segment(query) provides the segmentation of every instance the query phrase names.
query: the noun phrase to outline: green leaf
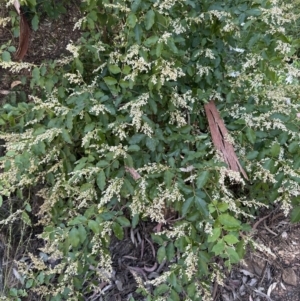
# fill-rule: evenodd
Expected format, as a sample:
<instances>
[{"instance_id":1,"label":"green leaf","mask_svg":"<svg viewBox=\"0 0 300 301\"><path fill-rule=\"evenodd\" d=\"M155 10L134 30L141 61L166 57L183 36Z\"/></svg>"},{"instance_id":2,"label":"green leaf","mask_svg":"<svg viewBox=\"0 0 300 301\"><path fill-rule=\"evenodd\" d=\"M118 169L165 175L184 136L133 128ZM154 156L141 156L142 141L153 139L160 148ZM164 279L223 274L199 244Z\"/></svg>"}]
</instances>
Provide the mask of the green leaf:
<instances>
[{"instance_id":1,"label":"green leaf","mask_svg":"<svg viewBox=\"0 0 300 301\"><path fill-rule=\"evenodd\" d=\"M98 174L97 179L97 185L101 191L103 191L106 183L106 178L105 173L102 169Z\"/></svg>"},{"instance_id":2,"label":"green leaf","mask_svg":"<svg viewBox=\"0 0 300 301\"><path fill-rule=\"evenodd\" d=\"M72 144L72 141L70 136L67 130L63 128L62 131L62 137L64 141L70 144Z\"/></svg>"},{"instance_id":3,"label":"green leaf","mask_svg":"<svg viewBox=\"0 0 300 301\"><path fill-rule=\"evenodd\" d=\"M111 73L116 74L120 73L121 71L122 70L118 67L120 66L114 65L108 65L108 68Z\"/></svg>"},{"instance_id":4,"label":"green leaf","mask_svg":"<svg viewBox=\"0 0 300 301\"><path fill-rule=\"evenodd\" d=\"M170 300L173 301L180 301L180 298L176 291L172 289L170 295Z\"/></svg>"},{"instance_id":5,"label":"green leaf","mask_svg":"<svg viewBox=\"0 0 300 301\"><path fill-rule=\"evenodd\" d=\"M145 22L145 24L146 30L150 30L152 27L155 21L155 14L153 10L152 9L150 10L146 13Z\"/></svg>"},{"instance_id":6,"label":"green leaf","mask_svg":"<svg viewBox=\"0 0 300 301\"><path fill-rule=\"evenodd\" d=\"M105 83L109 86L115 85L117 82L118 81L114 78L109 76L108 77L104 77L104 79Z\"/></svg>"},{"instance_id":7,"label":"green leaf","mask_svg":"<svg viewBox=\"0 0 300 301\"><path fill-rule=\"evenodd\" d=\"M31 225L31 220L29 216L26 212L27 211L23 211L21 217L24 223L28 224L26 225Z\"/></svg>"},{"instance_id":8,"label":"green leaf","mask_svg":"<svg viewBox=\"0 0 300 301\"><path fill-rule=\"evenodd\" d=\"M1 207L3 203L3 198L1 194L0 196L0 207Z\"/></svg>"},{"instance_id":9,"label":"green leaf","mask_svg":"<svg viewBox=\"0 0 300 301\"><path fill-rule=\"evenodd\" d=\"M258 156L259 152L257 151L251 151L253 152L249 152L246 156L246 157L248 160L252 160L256 158Z\"/></svg>"},{"instance_id":10,"label":"green leaf","mask_svg":"<svg viewBox=\"0 0 300 301\"><path fill-rule=\"evenodd\" d=\"M95 234L99 234L100 232L100 228L99 223L98 223L94 220L89 220L88 223L88 228L92 230Z\"/></svg>"},{"instance_id":11,"label":"green leaf","mask_svg":"<svg viewBox=\"0 0 300 301\"><path fill-rule=\"evenodd\" d=\"M280 144L276 143L274 144L273 144L270 151L271 151L271 155L274 157L278 157L278 156L280 152Z\"/></svg>"},{"instance_id":12,"label":"green leaf","mask_svg":"<svg viewBox=\"0 0 300 301\"><path fill-rule=\"evenodd\" d=\"M144 45L149 48L150 47L154 45L158 40L159 39L158 36L152 36L150 37L144 41Z\"/></svg>"},{"instance_id":13,"label":"green leaf","mask_svg":"<svg viewBox=\"0 0 300 301\"><path fill-rule=\"evenodd\" d=\"M195 204L197 209L201 212L203 216L208 216L208 210L207 203L203 199L196 195L195 198Z\"/></svg>"},{"instance_id":14,"label":"green leaf","mask_svg":"<svg viewBox=\"0 0 300 301\"><path fill-rule=\"evenodd\" d=\"M131 69L131 67L127 65L125 65L122 70L122 73L126 75L130 73Z\"/></svg>"},{"instance_id":15,"label":"green leaf","mask_svg":"<svg viewBox=\"0 0 300 301\"><path fill-rule=\"evenodd\" d=\"M142 0L134 0L132 3L131 7L131 11L134 12L136 12L138 9L140 5Z\"/></svg>"},{"instance_id":16,"label":"green leaf","mask_svg":"<svg viewBox=\"0 0 300 301\"><path fill-rule=\"evenodd\" d=\"M235 250L234 248L230 247L229 246L226 250L226 251L229 255L230 262L233 263L238 263L240 260L240 258L238 254Z\"/></svg>"},{"instance_id":17,"label":"green leaf","mask_svg":"<svg viewBox=\"0 0 300 301\"><path fill-rule=\"evenodd\" d=\"M250 143L254 144L256 140L256 135L255 131L248 127L247 126L246 133L247 139L248 139Z\"/></svg>"},{"instance_id":18,"label":"green leaf","mask_svg":"<svg viewBox=\"0 0 300 301\"><path fill-rule=\"evenodd\" d=\"M188 199L184 201L182 208L182 215L185 216L188 212L188 211L192 204L194 200L194 197L192 197L188 198Z\"/></svg>"},{"instance_id":19,"label":"green leaf","mask_svg":"<svg viewBox=\"0 0 300 301\"><path fill-rule=\"evenodd\" d=\"M127 218L123 216L120 216L116 218L116 220L121 226L126 227L130 227L131 223L130 222Z\"/></svg>"},{"instance_id":20,"label":"green leaf","mask_svg":"<svg viewBox=\"0 0 300 301\"><path fill-rule=\"evenodd\" d=\"M297 206L293 208L291 212L291 221L292 223L296 223L300 221L300 206Z\"/></svg>"},{"instance_id":21,"label":"green leaf","mask_svg":"<svg viewBox=\"0 0 300 301\"><path fill-rule=\"evenodd\" d=\"M26 281L26 285L25 286L27 289L32 287L32 286L34 282L34 280L33 279L29 279Z\"/></svg>"},{"instance_id":22,"label":"green leaf","mask_svg":"<svg viewBox=\"0 0 300 301\"><path fill-rule=\"evenodd\" d=\"M175 256L175 250L173 242L169 242L171 243L168 243L166 250L166 256L168 261L171 261Z\"/></svg>"},{"instance_id":23,"label":"green leaf","mask_svg":"<svg viewBox=\"0 0 300 301\"><path fill-rule=\"evenodd\" d=\"M137 18L135 14L134 13L130 13L128 17L126 22L127 24L130 28L134 28L136 24L137 20Z\"/></svg>"},{"instance_id":24,"label":"green leaf","mask_svg":"<svg viewBox=\"0 0 300 301\"><path fill-rule=\"evenodd\" d=\"M34 17L33 17L31 22L32 28L34 31L37 31L39 23L39 19L37 14L35 14Z\"/></svg>"},{"instance_id":25,"label":"green leaf","mask_svg":"<svg viewBox=\"0 0 300 301\"><path fill-rule=\"evenodd\" d=\"M290 145L289 143L288 150L289 152L293 154L297 152L299 146L299 142L297 141L293 141Z\"/></svg>"},{"instance_id":26,"label":"green leaf","mask_svg":"<svg viewBox=\"0 0 300 301\"><path fill-rule=\"evenodd\" d=\"M147 137L146 140L146 145L150 151L154 152L156 148L156 140L153 138Z\"/></svg>"},{"instance_id":27,"label":"green leaf","mask_svg":"<svg viewBox=\"0 0 300 301\"><path fill-rule=\"evenodd\" d=\"M69 240L72 246L72 247L76 248L79 245L80 241L80 237L79 232L74 226L69 233Z\"/></svg>"},{"instance_id":28,"label":"green leaf","mask_svg":"<svg viewBox=\"0 0 300 301\"><path fill-rule=\"evenodd\" d=\"M229 206L227 203L219 203L218 202L217 207L220 212L224 212L227 211L227 210Z\"/></svg>"},{"instance_id":29,"label":"green leaf","mask_svg":"<svg viewBox=\"0 0 300 301\"><path fill-rule=\"evenodd\" d=\"M166 284L162 284L158 286L154 291L154 295L156 296L160 296L165 293L170 289L168 285Z\"/></svg>"},{"instance_id":30,"label":"green leaf","mask_svg":"<svg viewBox=\"0 0 300 301\"><path fill-rule=\"evenodd\" d=\"M158 42L156 46L156 56L159 57L160 57L163 49L163 43L162 42Z\"/></svg>"},{"instance_id":31,"label":"green leaf","mask_svg":"<svg viewBox=\"0 0 300 301\"><path fill-rule=\"evenodd\" d=\"M244 240L240 240L236 245L235 248L238 255L241 260L245 255L246 253L245 241Z\"/></svg>"},{"instance_id":32,"label":"green leaf","mask_svg":"<svg viewBox=\"0 0 300 301\"><path fill-rule=\"evenodd\" d=\"M208 180L210 175L209 171L203 171L197 179L197 188L201 189L202 188L204 187Z\"/></svg>"},{"instance_id":33,"label":"green leaf","mask_svg":"<svg viewBox=\"0 0 300 301\"><path fill-rule=\"evenodd\" d=\"M136 152L140 151L140 147L137 145L130 145L128 148L128 152Z\"/></svg>"},{"instance_id":34,"label":"green leaf","mask_svg":"<svg viewBox=\"0 0 300 301\"><path fill-rule=\"evenodd\" d=\"M236 236L235 236L231 234L228 234L223 237L223 238L226 243L231 244L235 244L239 242L239 241Z\"/></svg>"},{"instance_id":35,"label":"green leaf","mask_svg":"<svg viewBox=\"0 0 300 301\"><path fill-rule=\"evenodd\" d=\"M172 183L172 178L173 180L174 175L170 170L166 170L164 173L164 182L168 188L169 187L170 187Z\"/></svg>"},{"instance_id":36,"label":"green leaf","mask_svg":"<svg viewBox=\"0 0 300 301\"><path fill-rule=\"evenodd\" d=\"M219 237L221 233L221 228L214 228L211 235L209 235L207 241L210 242L215 242Z\"/></svg>"},{"instance_id":37,"label":"green leaf","mask_svg":"<svg viewBox=\"0 0 300 301\"><path fill-rule=\"evenodd\" d=\"M35 67L32 71L32 76L35 81L38 82L40 78L40 72L39 68Z\"/></svg>"},{"instance_id":38,"label":"green leaf","mask_svg":"<svg viewBox=\"0 0 300 301\"><path fill-rule=\"evenodd\" d=\"M223 253L225 249L225 244L223 240L221 240L223 239L219 240L217 244L213 246L212 251L213 253L214 251L215 255L219 255Z\"/></svg>"},{"instance_id":39,"label":"green leaf","mask_svg":"<svg viewBox=\"0 0 300 301\"><path fill-rule=\"evenodd\" d=\"M163 246L161 246L157 251L157 259L160 265L161 262L162 264L162 262L166 257L166 248Z\"/></svg>"},{"instance_id":40,"label":"green leaf","mask_svg":"<svg viewBox=\"0 0 300 301\"><path fill-rule=\"evenodd\" d=\"M132 228L135 228L137 225L139 221L139 214L135 214L132 219L131 225L132 223Z\"/></svg>"},{"instance_id":41,"label":"green leaf","mask_svg":"<svg viewBox=\"0 0 300 301\"><path fill-rule=\"evenodd\" d=\"M2 54L2 60L5 62L10 62L11 60L11 56L9 52L7 51L3 51Z\"/></svg>"},{"instance_id":42,"label":"green leaf","mask_svg":"<svg viewBox=\"0 0 300 301\"><path fill-rule=\"evenodd\" d=\"M116 237L120 240L122 240L124 238L124 234L123 229L118 223L114 222L113 221L112 228L112 229Z\"/></svg>"},{"instance_id":43,"label":"green leaf","mask_svg":"<svg viewBox=\"0 0 300 301\"><path fill-rule=\"evenodd\" d=\"M224 227L225 230L236 230L240 229L240 226L241 222L232 216L226 213L219 215L218 220Z\"/></svg>"},{"instance_id":44,"label":"green leaf","mask_svg":"<svg viewBox=\"0 0 300 301\"><path fill-rule=\"evenodd\" d=\"M194 298L194 297L196 293L196 287L195 282L193 282L189 284L186 290L188 295L190 298Z\"/></svg>"},{"instance_id":45,"label":"green leaf","mask_svg":"<svg viewBox=\"0 0 300 301\"><path fill-rule=\"evenodd\" d=\"M80 240L81 243L83 243L87 237L87 233L85 229L86 228L82 226L84 225L79 224L81 225L78 225L78 233Z\"/></svg>"}]
</instances>

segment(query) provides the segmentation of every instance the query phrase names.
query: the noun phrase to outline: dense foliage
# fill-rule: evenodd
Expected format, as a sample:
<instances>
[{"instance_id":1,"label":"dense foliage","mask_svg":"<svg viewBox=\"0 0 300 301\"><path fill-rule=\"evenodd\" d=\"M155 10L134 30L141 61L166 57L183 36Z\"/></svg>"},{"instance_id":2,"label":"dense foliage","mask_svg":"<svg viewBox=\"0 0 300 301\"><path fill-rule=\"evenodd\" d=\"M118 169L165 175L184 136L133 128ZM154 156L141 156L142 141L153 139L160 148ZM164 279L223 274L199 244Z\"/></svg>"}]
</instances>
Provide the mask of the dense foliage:
<instances>
[{"instance_id":1,"label":"dense foliage","mask_svg":"<svg viewBox=\"0 0 300 301\"><path fill-rule=\"evenodd\" d=\"M31 76L24 80L29 81L31 90L28 102L25 93L9 98L0 109L1 138L6 141L6 153L1 159L1 195L9 198L39 188L37 195L43 200L38 213L39 224L43 226L44 252L48 259L31 256L32 264L28 270L21 262L18 271L24 278L24 290L11 290L10 294L17 296L31 290L44 296L44 300L81 300L93 292L101 280L109 280L112 271L110 255L108 249L112 232L121 241L124 236L123 227L136 227L140 221L149 220L166 224L166 210L176 212L183 218L153 235L152 240L160 245L157 254L159 263L166 258L170 263L168 271L149 283L157 287L151 295L137 275L139 290L149 300L210 300L210 285L213 280L222 283L222 272L216 263L220 259L228 267L240 260L244 254L245 246L252 239L247 235L249 219L262 207L280 203L285 213L295 206L292 216L294 221L299 220L300 162L299 133L299 89L297 85L298 71L294 57L300 42L286 34L286 28L297 19L292 13L292 5L275 0L230 0L218 2L205 0L142 0L127 1L89 0L80 2L82 17L75 25L83 30L80 40L71 42L67 48L71 55L54 61L47 61L39 65L12 62L10 53L15 49L7 46L1 48L2 56L1 66L17 73L24 69L31 69ZM203 107L211 98L215 100L231 136L226 138L234 142L236 152L250 179L246 181L237 173L228 170L213 147ZM20 212L22 219L30 224L30 197ZM36 1L22 1L32 8L36 27L41 11L35 9ZM61 259L54 267L47 264L51 260Z\"/></svg>"}]
</instances>

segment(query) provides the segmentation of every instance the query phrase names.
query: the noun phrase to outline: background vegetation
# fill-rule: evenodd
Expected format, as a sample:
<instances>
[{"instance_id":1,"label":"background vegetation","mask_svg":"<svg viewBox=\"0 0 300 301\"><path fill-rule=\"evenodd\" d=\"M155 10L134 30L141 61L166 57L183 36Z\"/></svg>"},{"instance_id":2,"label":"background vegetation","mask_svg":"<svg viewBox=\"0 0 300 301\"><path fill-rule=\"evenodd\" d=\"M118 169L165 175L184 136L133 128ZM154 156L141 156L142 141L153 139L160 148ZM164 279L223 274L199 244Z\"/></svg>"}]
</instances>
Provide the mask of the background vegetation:
<instances>
[{"instance_id":1,"label":"background vegetation","mask_svg":"<svg viewBox=\"0 0 300 301\"><path fill-rule=\"evenodd\" d=\"M15 48L8 43L1 46L1 67L18 75L24 72L21 80L29 91L9 94L0 109L1 139L6 142L1 162L0 181L3 225L10 225L19 219L19 233L27 235L31 226L39 224L39 233L31 233L40 237L42 256L37 252L28 254L29 262L19 261L17 269L21 285L7 286L6 294L17 300L32 293L44 300L81 300L93 294L101 281L109 282L113 271L109 248L112 235L123 241L125 228L135 228L148 220L164 226L160 232L151 234L151 240L158 245L157 262L168 261L168 269L154 280L145 281L136 274L138 292L148 300L211 300L210 286L213 280L221 283L224 273L220 268L223 264L229 268L243 257L246 244L251 243L249 221L258 214L261 207L271 207L278 203L287 215L292 207L292 221L298 221L300 215L299 180L300 155L299 140L299 98L297 54L299 42L290 32L290 28L297 25L293 4L263 0L248 1L238 0L215 2L200 0L123 1L87 0L79 3L82 15L74 27L81 29L81 37L67 46L70 55L36 64L12 61ZM249 177L249 181L242 178L238 172L229 171L213 148L203 105L212 99L215 101L229 131L238 156ZM42 15L54 18L67 11L68 2L38 2L30 0L20 2L26 6L33 30L38 30ZM11 11L9 22L17 27L17 15ZM13 227L6 226L7 236L13 241Z\"/></svg>"}]
</instances>

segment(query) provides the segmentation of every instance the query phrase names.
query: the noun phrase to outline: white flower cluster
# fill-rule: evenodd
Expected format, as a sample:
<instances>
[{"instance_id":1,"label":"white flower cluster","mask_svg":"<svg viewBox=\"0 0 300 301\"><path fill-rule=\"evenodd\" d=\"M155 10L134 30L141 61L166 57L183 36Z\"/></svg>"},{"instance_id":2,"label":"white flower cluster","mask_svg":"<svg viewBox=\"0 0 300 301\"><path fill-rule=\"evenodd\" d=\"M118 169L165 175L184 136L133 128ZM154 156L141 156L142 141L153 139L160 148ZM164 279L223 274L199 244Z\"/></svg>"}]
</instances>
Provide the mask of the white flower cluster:
<instances>
[{"instance_id":1,"label":"white flower cluster","mask_svg":"<svg viewBox=\"0 0 300 301\"><path fill-rule=\"evenodd\" d=\"M11 20L10 17L2 18L0 16L0 27L5 27L10 21Z\"/></svg>"},{"instance_id":2,"label":"white flower cluster","mask_svg":"<svg viewBox=\"0 0 300 301\"><path fill-rule=\"evenodd\" d=\"M176 62L170 61L172 62L165 60L157 60L155 63L156 68L159 72L160 70L160 80L162 84L162 86L165 82L166 81L175 81L180 77L186 76L185 75L185 74L182 70L182 69L178 67L174 67L175 63Z\"/></svg>"},{"instance_id":3,"label":"white flower cluster","mask_svg":"<svg viewBox=\"0 0 300 301\"><path fill-rule=\"evenodd\" d=\"M117 178L109 180L109 184L105 191L104 191L102 195L99 203L98 206L99 209L109 202L110 202L113 196L116 195L116 196L119 202L121 198L120 193L120 191L123 185L124 179L120 178Z\"/></svg>"},{"instance_id":4,"label":"white flower cluster","mask_svg":"<svg viewBox=\"0 0 300 301\"><path fill-rule=\"evenodd\" d=\"M81 47L79 46L75 46L72 42L72 41L67 45L66 49L70 52L71 52L74 58L77 58L79 55L79 51Z\"/></svg>"},{"instance_id":5,"label":"white flower cluster","mask_svg":"<svg viewBox=\"0 0 300 301\"><path fill-rule=\"evenodd\" d=\"M157 9L159 13L166 15L169 15L169 11L175 4L179 4L183 5L179 2L184 2L181 0L158 0L160 1L156 1L153 6Z\"/></svg>"}]
</instances>

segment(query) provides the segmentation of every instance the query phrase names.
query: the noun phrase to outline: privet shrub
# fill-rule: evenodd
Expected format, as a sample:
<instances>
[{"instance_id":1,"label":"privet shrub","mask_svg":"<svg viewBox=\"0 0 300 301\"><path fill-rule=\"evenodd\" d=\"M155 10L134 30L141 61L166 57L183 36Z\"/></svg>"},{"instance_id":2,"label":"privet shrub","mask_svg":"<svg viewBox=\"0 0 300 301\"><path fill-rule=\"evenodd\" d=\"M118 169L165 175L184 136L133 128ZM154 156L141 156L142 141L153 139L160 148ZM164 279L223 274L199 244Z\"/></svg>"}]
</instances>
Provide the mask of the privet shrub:
<instances>
[{"instance_id":1,"label":"privet shrub","mask_svg":"<svg viewBox=\"0 0 300 301\"><path fill-rule=\"evenodd\" d=\"M30 269L20 263L19 272L25 279L24 291L32 290L41 295L44 300L82 300L95 290L100 281L109 279L112 268L108 248L112 233L121 241L124 236L123 227L136 227L141 219L166 223L165 210L172 209L183 218L151 237L159 246L157 261L169 260L169 270L150 282L157 288L150 294L142 280L138 281L139 291L150 300L211 300L210 285L213 280L221 283L224 273L216 263L219 257L228 268L241 259L245 249L249 219L262 208L279 203L287 215L294 204L293 221L299 220L299 173L300 159L299 136L299 89L297 85L298 69L290 61L300 42L285 34L286 30L296 19L292 5L276 0L232 0L218 2L205 0L140 0L128 1L88 0L81 3L82 18L75 25L82 30L81 40L70 42L67 48L71 55L54 61L48 61L39 66L11 61L9 51L3 48L1 66L17 73L23 69L31 69L29 102L18 97L7 102L0 110L1 138L6 141L6 153L1 159L1 194L7 197L35 187L42 187L37 193L43 200L38 216L45 247L41 249L52 261L60 259L56 266L46 264L43 259L31 255ZM229 131L238 156L250 179L246 181L238 173L228 170L213 147L203 107L210 99L214 99ZM24 208L22 217L30 224L30 219Z\"/></svg>"}]
</instances>

